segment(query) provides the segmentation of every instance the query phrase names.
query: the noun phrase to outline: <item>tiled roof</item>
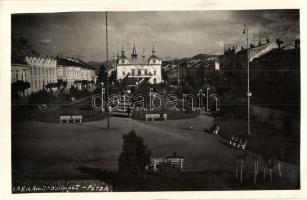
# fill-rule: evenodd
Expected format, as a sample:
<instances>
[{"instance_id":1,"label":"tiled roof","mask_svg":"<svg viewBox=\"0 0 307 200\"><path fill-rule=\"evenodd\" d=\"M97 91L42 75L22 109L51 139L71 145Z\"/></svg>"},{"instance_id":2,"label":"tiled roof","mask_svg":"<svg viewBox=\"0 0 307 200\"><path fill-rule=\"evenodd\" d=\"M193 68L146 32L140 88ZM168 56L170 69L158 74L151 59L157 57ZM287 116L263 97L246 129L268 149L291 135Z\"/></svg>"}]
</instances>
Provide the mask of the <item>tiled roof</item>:
<instances>
[{"instance_id":1,"label":"tiled roof","mask_svg":"<svg viewBox=\"0 0 307 200\"><path fill-rule=\"evenodd\" d=\"M90 69L94 70L94 68L83 61L78 59L66 58L56 58L57 62L57 65L61 65L65 67L66 66L74 66L83 68Z\"/></svg>"}]
</instances>

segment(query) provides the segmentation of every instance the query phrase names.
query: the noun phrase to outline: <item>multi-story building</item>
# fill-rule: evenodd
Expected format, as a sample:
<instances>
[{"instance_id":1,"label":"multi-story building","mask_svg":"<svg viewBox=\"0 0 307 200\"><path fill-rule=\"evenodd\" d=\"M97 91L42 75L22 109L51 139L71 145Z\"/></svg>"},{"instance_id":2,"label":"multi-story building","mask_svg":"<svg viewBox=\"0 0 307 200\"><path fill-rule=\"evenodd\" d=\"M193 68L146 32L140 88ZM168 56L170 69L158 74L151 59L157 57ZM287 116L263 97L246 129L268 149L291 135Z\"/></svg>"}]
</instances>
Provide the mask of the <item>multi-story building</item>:
<instances>
[{"instance_id":1,"label":"multi-story building","mask_svg":"<svg viewBox=\"0 0 307 200\"><path fill-rule=\"evenodd\" d=\"M89 85L93 85L95 83L96 77L94 68L93 68L84 62L78 59L68 58L69 57L63 58L58 57L56 58L57 62L57 76L58 80L61 80L67 82L67 88L69 88L72 86L76 87L80 89L82 81L87 81Z\"/></svg>"},{"instance_id":2,"label":"multi-story building","mask_svg":"<svg viewBox=\"0 0 307 200\"><path fill-rule=\"evenodd\" d=\"M18 64L14 63L11 65L11 83L18 82L16 81L21 81L30 83L31 77L30 78L30 73L28 69L28 65L27 64L22 62ZM29 88L22 92L26 97L31 92L31 88Z\"/></svg>"},{"instance_id":3,"label":"multi-story building","mask_svg":"<svg viewBox=\"0 0 307 200\"><path fill-rule=\"evenodd\" d=\"M120 57L117 59L116 66L117 80L121 80L127 77L128 78L133 78L137 80L137 81L148 80L149 83L154 84L160 83L162 82L162 78L161 71L162 61L159 57L155 55L155 51L154 46L152 50L152 54L147 60L144 55L140 58L137 57L136 49L134 44L132 55L131 54L131 59L130 59L126 56L124 51L122 48L122 53Z\"/></svg>"},{"instance_id":4,"label":"multi-story building","mask_svg":"<svg viewBox=\"0 0 307 200\"><path fill-rule=\"evenodd\" d=\"M30 77L31 92L35 92L43 89L45 85L49 84L50 83L56 83L57 81L57 75L56 70L57 62L54 58L50 57L44 57L46 58L40 57L28 57L28 55L25 59L26 63L27 63Z\"/></svg>"},{"instance_id":5,"label":"multi-story building","mask_svg":"<svg viewBox=\"0 0 307 200\"><path fill-rule=\"evenodd\" d=\"M252 92L251 103L254 105L258 105L264 107L268 107L289 112L299 113L300 97L300 55L299 40L296 40L294 46L282 47L282 41L278 40L264 44L263 44L256 47L252 46L248 49L249 53L250 83L250 91ZM242 103L246 103L247 81L247 49L241 49L241 51L235 51L235 49L227 49L220 58L222 75L220 79L221 88L232 96L236 96L231 100L241 99Z\"/></svg>"},{"instance_id":6,"label":"multi-story building","mask_svg":"<svg viewBox=\"0 0 307 200\"><path fill-rule=\"evenodd\" d=\"M30 80L30 73L28 69L28 65L26 64L14 64L14 62L11 66L11 83L18 81L20 81L29 82Z\"/></svg>"},{"instance_id":7,"label":"multi-story building","mask_svg":"<svg viewBox=\"0 0 307 200\"><path fill-rule=\"evenodd\" d=\"M30 88L25 91L25 95L44 89L47 84L56 83L60 80L67 82L67 88L70 88L71 86L75 86L80 89L82 85L86 84L87 86L95 84L96 79L95 70L90 66L81 60L69 58L60 58L28 56L19 64L13 63L11 70L11 83L15 82L19 80L30 83Z\"/></svg>"}]
</instances>

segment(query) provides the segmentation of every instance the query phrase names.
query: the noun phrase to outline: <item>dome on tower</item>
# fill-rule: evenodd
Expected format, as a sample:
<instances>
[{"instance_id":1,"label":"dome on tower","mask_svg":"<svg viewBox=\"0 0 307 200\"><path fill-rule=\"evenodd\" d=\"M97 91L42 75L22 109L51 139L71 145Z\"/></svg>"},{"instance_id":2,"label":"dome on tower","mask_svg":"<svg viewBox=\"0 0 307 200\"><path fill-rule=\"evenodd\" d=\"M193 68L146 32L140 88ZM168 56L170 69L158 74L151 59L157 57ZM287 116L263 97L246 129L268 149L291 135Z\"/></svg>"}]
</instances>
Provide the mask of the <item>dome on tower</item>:
<instances>
[{"instance_id":1,"label":"dome on tower","mask_svg":"<svg viewBox=\"0 0 307 200\"><path fill-rule=\"evenodd\" d=\"M125 52L123 48L123 45L122 48L121 55L117 60L117 64L128 64L129 62L128 58L125 56Z\"/></svg>"},{"instance_id":2,"label":"dome on tower","mask_svg":"<svg viewBox=\"0 0 307 200\"><path fill-rule=\"evenodd\" d=\"M158 56L155 55L155 51L154 46L153 44L152 55L149 57L148 62L150 64L160 64L161 60Z\"/></svg>"}]
</instances>

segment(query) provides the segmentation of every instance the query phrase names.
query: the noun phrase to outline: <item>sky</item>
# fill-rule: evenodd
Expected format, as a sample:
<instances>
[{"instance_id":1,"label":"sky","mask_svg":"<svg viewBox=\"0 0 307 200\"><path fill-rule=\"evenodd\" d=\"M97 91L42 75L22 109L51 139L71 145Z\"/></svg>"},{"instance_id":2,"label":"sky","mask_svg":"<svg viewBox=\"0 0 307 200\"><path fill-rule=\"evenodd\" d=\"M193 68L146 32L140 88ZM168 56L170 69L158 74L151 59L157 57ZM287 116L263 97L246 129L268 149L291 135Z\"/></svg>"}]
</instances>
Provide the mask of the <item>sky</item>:
<instances>
[{"instance_id":1,"label":"sky","mask_svg":"<svg viewBox=\"0 0 307 200\"><path fill-rule=\"evenodd\" d=\"M164 60L194 56L201 53L214 54L222 54L225 45L232 44L246 47L246 35L242 34L244 24L248 25L249 31L249 39L250 43L254 43L254 38L259 41L260 32L264 43L266 37L272 41L278 38L284 41L284 45L293 45L295 39L300 39L299 26L299 10L255 10L233 11L166 11L108 12L108 35L109 59L114 56L124 48L125 54L130 56L132 52L133 44L135 44L138 55L150 55L154 43L156 54ZM77 12L73 13L64 13L16 14L12 15L12 38L27 37L30 44L42 55L54 56L59 55L77 57L86 61L104 61L106 58L106 19L105 12Z\"/></svg>"}]
</instances>

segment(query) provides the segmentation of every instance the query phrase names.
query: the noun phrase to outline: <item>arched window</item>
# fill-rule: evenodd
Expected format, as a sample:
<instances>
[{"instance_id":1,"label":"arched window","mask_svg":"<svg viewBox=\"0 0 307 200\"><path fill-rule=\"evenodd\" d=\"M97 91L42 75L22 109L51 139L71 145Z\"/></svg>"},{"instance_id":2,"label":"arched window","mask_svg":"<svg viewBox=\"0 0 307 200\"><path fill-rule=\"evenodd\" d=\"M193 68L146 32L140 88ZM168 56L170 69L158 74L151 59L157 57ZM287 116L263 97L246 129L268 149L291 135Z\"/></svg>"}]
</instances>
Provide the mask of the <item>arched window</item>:
<instances>
[{"instance_id":1,"label":"arched window","mask_svg":"<svg viewBox=\"0 0 307 200\"><path fill-rule=\"evenodd\" d=\"M141 70L139 68L138 73L139 77L141 74Z\"/></svg>"},{"instance_id":2,"label":"arched window","mask_svg":"<svg viewBox=\"0 0 307 200\"><path fill-rule=\"evenodd\" d=\"M157 82L156 78L153 79L154 84L158 83Z\"/></svg>"}]
</instances>

